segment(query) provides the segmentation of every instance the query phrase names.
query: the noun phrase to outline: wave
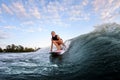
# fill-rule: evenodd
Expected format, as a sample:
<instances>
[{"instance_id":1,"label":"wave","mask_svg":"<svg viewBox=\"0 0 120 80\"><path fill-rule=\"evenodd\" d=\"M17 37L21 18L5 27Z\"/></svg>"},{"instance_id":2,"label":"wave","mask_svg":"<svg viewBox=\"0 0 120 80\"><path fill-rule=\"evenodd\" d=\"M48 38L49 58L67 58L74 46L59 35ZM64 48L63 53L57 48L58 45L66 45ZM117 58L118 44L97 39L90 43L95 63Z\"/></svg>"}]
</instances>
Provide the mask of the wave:
<instances>
[{"instance_id":1,"label":"wave","mask_svg":"<svg viewBox=\"0 0 120 80\"><path fill-rule=\"evenodd\" d=\"M68 49L67 50L62 56L54 57L52 57L49 53L49 48L42 49L34 53L27 53L19 55L20 54L1 54L0 57L2 57L0 60L0 74L2 74L2 76L0 76L0 78L5 80L5 79L9 78L9 80L17 79L30 80L76 80L119 80L120 78L120 53L120 25L115 23L106 23L108 24L104 24L96 26L95 25L95 30L87 34L81 35L75 38L69 40L64 43L66 44Z\"/></svg>"}]
</instances>

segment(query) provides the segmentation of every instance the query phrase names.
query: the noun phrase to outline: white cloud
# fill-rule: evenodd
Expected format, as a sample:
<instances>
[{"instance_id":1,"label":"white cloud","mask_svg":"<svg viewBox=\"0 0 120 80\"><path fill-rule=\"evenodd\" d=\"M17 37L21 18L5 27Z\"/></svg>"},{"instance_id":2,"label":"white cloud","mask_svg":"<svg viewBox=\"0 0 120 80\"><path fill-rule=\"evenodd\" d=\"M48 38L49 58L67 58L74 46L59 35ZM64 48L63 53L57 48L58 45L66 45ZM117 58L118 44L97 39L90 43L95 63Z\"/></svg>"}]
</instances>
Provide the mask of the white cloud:
<instances>
[{"instance_id":1,"label":"white cloud","mask_svg":"<svg viewBox=\"0 0 120 80\"><path fill-rule=\"evenodd\" d=\"M35 32L33 29L27 29L23 31L31 33Z\"/></svg>"},{"instance_id":2,"label":"white cloud","mask_svg":"<svg viewBox=\"0 0 120 80\"><path fill-rule=\"evenodd\" d=\"M17 29L17 27L13 26L4 26L5 29Z\"/></svg>"},{"instance_id":3,"label":"white cloud","mask_svg":"<svg viewBox=\"0 0 120 80\"><path fill-rule=\"evenodd\" d=\"M56 1L54 2L50 2L45 6L43 8L43 12L45 13L42 13L47 15L43 15L46 17L44 18L51 19L60 19L61 17L61 15L60 14L63 9L60 4L60 3Z\"/></svg>"},{"instance_id":4,"label":"white cloud","mask_svg":"<svg viewBox=\"0 0 120 80\"><path fill-rule=\"evenodd\" d=\"M45 6L45 2L46 4L45 0L39 0L41 5L41 6Z\"/></svg>"},{"instance_id":5,"label":"white cloud","mask_svg":"<svg viewBox=\"0 0 120 80\"><path fill-rule=\"evenodd\" d=\"M34 22L32 21L26 21L21 24L22 26L27 25L34 25Z\"/></svg>"},{"instance_id":6,"label":"white cloud","mask_svg":"<svg viewBox=\"0 0 120 80\"><path fill-rule=\"evenodd\" d=\"M9 35L2 30L0 30L0 39L5 39L9 37Z\"/></svg>"},{"instance_id":7,"label":"white cloud","mask_svg":"<svg viewBox=\"0 0 120 80\"><path fill-rule=\"evenodd\" d=\"M82 8L81 7L80 5L76 6L72 6L72 8L70 12L69 11L70 18L77 18L81 17L82 13L82 11L78 9Z\"/></svg>"},{"instance_id":8,"label":"white cloud","mask_svg":"<svg viewBox=\"0 0 120 80\"><path fill-rule=\"evenodd\" d=\"M4 11L12 15L13 13L11 10L6 4L2 3L2 7L3 11Z\"/></svg>"},{"instance_id":9,"label":"white cloud","mask_svg":"<svg viewBox=\"0 0 120 80\"><path fill-rule=\"evenodd\" d=\"M55 2L49 2L49 4L45 7L47 8L47 12L51 13L58 12L59 7L58 9L58 7L59 3Z\"/></svg>"},{"instance_id":10,"label":"white cloud","mask_svg":"<svg viewBox=\"0 0 120 80\"><path fill-rule=\"evenodd\" d=\"M64 19L72 21L87 20L89 20L92 10L91 7L94 11L97 15L99 15L102 20L111 20L119 16L120 14L120 10L119 12L120 6L120 0L92 0L94 1L86 0L60 0L62 1L57 0L53 1L39 0L29 0L24 2L22 1L13 1L8 5L7 5L3 3L1 4L0 13L1 14L3 10L7 13L13 15L13 16L16 15L20 18L26 19L33 19L35 18L39 20L45 20L49 19L50 20L54 20L56 23L58 19L62 23L63 21L63 17L65 17ZM25 24L33 24L28 22L29 23L22 23ZM92 2L93 7L90 6ZM90 10L88 11L86 10ZM75 2L76 1L78 2ZM91 10L91 13L90 11Z\"/></svg>"},{"instance_id":11,"label":"white cloud","mask_svg":"<svg viewBox=\"0 0 120 80\"><path fill-rule=\"evenodd\" d=\"M41 15L39 9L36 7L35 7L31 9L30 10L31 15L38 19L42 18L41 17Z\"/></svg>"},{"instance_id":12,"label":"white cloud","mask_svg":"<svg viewBox=\"0 0 120 80\"><path fill-rule=\"evenodd\" d=\"M4 28L2 29L9 30L14 30L22 32L20 31L24 32L28 32L31 33L35 32L39 32L43 31L43 28L41 27L37 27L33 26L35 27L31 26L27 27L23 26L24 27L20 26L22 27L18 26L20 27L13 26L7 25L9 26L2 26L1 29ZM7 37L8 33L7 35L3 30L0 30L0 38L7 38L8 36ZM34 24L34 23L30 21L31 22L26 22L22 24L27 25Z\"/></svg>"},{"instance_id":13,"label":"white cloud","mask_svg":"<svg viewBox=\"0 0 120 80\"><path fill-rule=\"evenodd\" d=\"M111 20L119 15L120 15L119 8L120 10L120 0L94 0L93 3L94 11L98 14L99 14L101 19L104 20ZM117 14L117 15L116 16L116 14Z\"/></svg>"},{"instance_id":14,"label":"white cloud","mask_svg":"<svg viewBox=\"0 0 120 80\"><path fill-rule=\"evenodd\" d=\"M0 9L0 15L2 12L1 7Z\"/></svg>"},{"instance_id":15,"label":"white cloud","mask_svg":"<svg viewBox=\"0 0 120 80\"><path fill-rule=\"evenodd\" d=\"M68 13L69 17L69 19L73 21L85 20L89 20L89 18L90 14L86 12L84 8L87 6L88 2L88 0L83 0L82 2L75 5L73 5L71 6L69 12L68 10L69 15Z\"/></svg>"},{"instance_id":16,"label":"white cloud","mask_svg":"<svg viewBox=\"0 0 120 80\"><path fill-rule=\"evenodd\" d=\"M11 9L17 16L22 17L28 17L28 15L25 8L23 4L19 2L13 2L10 8L11 8Z\"/></svg>"},{"instance_id":17,"label":"white cloud","mask_svg":"<svg viewBox=\"0 0 120 80\"><path fill-rule=\"evenodd\" d=\"M0 46L3 50L6 46L6 44L2 43L0 43Z\"/></svg>"},{"instance_id":18,"label":"white cloud","mask_svg":"<svg viewBox=\"0 0 120 80\"><path fill-rule=\"evenodd\" d=\"M42 27L30 27L28 28L24 29L26 28L22 29L20 29L21 31L30 33L39 32L43 31Z\"/></svg>"},{"instance_id":19,"label":"white cloud","mask_svg":"<svg viewBox=\"0 0 120 80\"><path fill-rule=\"evenodd\" d=\"M8 12L11 14L13 14L19 17L20 18L31 19L35 18L41 20L39 19L44 20L54 20L56 23L59 19L59 23L61 21L61 23L64 23L61 19L65 16L67 17L63 19L70 20L76 20L74 21L78 20L76 21L81 20L88 20L88 16L89 17L85 10L84 9L85 5L86 7L89 2L88 1L88 0L77 1L79 2L77 4L73 4L74 0L68 0L70 1L66 0L58 1L57 0L53 1L48 1L48 2L45 0L39 0L41 1L37 0L36 1L32 0L28 0L30 1L25 1L25 3L24 3L21 1L16 1L16 2L14 1L9 4L9 6L5 6L4 4L4 7L7 7L6 10ZM22 23L25 24L30 24L28 23Z\"/></svg>"},{"instance_id":20,"label":"white cloud","mask_svg":"<svg viewBox=\"0 0 120 80\"><path fill-rule=\"evenodd\" d=\"M6 22L3 18L3 16L0 16L0 23L6 23Z\"/></svg>"},{"instance_id":21,"label":"white cloud","mask_svg":"<svg viewBox=\"0 0 120 80\"><path fill-rule=\"evenodd\" d=\"M111 4L114 0L109 0L108 2Z\"/></svg>"},{"instance_id":22,"label":"white cloud","mask_svg":"<svg viewBox=\"0 0 120 80\"><path fill-rule=\"evenodd\" d=\"M90 2L87 0L83 0L82 5L85 6Z\"/></svg>"},{"instance_id":23,"label":"white cloud","mask_svg":"<svg viewBox=\"0 0 120 80\"><path fill-rule=\"evenodd\" d=\"M55 1L51 1L46 5L42 6L43 8L43 18L49 21L50 20L52 24L52 22L53 20L55 24L57 21L58 25L59 23L62 24L60 23L64 24L63 23L65 24L62 19L65 15L67 17L63 19L69 20L72 21L70 20L74 21L85 20L89 20L89 18L90 14L89 14L85 11L84 7L86 7L88 3L88 0L84 0L81 2L76 3L78 4L73 4L74 0L68 0L70 1L66 0L61 1L63 2ZM43 3L45 3L44 1Z\"/></svg>"},{"instance_id":24,"label":"white cloud","mask_svg":"<svg viewBox=\"0 0 120 80\"><path fill-rule=\"evenodd\" d=\"M38 31L41 32L43 29L40 27L38 27Z\"/></svg>"}]
</instances>

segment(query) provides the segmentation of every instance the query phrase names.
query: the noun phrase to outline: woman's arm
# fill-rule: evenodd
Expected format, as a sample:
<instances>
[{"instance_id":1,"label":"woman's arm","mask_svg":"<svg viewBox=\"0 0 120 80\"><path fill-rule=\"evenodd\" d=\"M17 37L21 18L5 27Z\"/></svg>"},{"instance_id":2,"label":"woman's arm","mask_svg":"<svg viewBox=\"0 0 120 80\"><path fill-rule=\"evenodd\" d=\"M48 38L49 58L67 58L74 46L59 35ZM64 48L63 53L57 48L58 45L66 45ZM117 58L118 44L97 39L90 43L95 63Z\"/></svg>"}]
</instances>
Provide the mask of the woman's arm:
<instances>
[{"instance_id":1,"label":"woman's arm","mask_svg":"<svg viewBox=\"0 0 120 80\"><path fill-rule=\"evenodd\" d=\"M51 47L50 51L52 52L53 46L53 40L51 38Z\"/></svg>"}]
</instances>

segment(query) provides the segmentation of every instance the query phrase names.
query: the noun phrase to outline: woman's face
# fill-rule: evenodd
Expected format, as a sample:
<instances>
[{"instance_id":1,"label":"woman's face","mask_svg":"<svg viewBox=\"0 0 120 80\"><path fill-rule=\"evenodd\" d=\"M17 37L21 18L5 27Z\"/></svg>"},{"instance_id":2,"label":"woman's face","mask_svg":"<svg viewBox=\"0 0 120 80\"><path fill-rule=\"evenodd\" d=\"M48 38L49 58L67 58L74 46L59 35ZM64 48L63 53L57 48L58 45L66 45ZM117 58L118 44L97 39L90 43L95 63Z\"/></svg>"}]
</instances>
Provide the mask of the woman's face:
<instances>
[{"instance_id":1,"label":"woman's face","mask_svg":"<svg viewBox=\"0 0 120 80\"><path fill-rule=\"evenodd\" d=\"M54 36L55 36L55 32L51 32L51 35Z\"/></svg>"}]
</instances>

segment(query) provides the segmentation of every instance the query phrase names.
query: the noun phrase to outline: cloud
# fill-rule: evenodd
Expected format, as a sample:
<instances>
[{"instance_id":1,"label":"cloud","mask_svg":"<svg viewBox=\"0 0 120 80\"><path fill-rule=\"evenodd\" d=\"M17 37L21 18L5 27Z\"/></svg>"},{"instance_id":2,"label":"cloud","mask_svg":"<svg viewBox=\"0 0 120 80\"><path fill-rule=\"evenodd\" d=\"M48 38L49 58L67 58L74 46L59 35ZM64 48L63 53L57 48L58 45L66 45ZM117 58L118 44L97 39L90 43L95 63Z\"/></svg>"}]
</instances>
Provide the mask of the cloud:
<instances>
[{"instance_id":1,"label":"cloud","mask_svg":"<svg viewBox=\"0 0 120 80\"><path fill-rule=\"evenodd\" d=\"M17 29L17 27L13 26L4 26L5 29Z\"/></svg>"},{"instance_id":2,"label":"cloud","mask_svg":"<svg viewBox=\"0 0 120 80\"><path fill-rule=\"evenodd\" d=\"M29 27L27 28L23 28L25 29L21 28L19 30L21 31L30 33L39 32L43 31L43 28L41 27Z\"/></svg>"},{"instance_id":3,"label":"cloud","mask_svg":"<svg viewBox=\"0 0 120 80\"><path fill-rule=\"evenodd\" d=\"M35 29L34 31L31 27L30 29L22 30L25 32L27 32L31 33L35 32Z\"/></svg>"},{"instance_id":4,"label":"cloud","mask_svg":"<svg viewBox=\"0 0 120 80\"><path fill-rule=\"evenodd\" d=\"M16 1L18 2L12 2L12 4L10 4L10 8L14 13L16 15L21 18L31 18L36 17L34 18L40 19L41 17L40 11L39 11L38 7L34 6L36 5L32 6L28 4L24 5L22 2ZM33 2L35 1L30 0L29 2ZM27 5L27 6L26 7L26 5Z\"/></svg>"},{"instance_id":5,"label":"cloud","mask_svg":"<svg viewBox=\"0 0 120 80\"><path fill-rule=\"evenodd\" d=\"M17 26L5 25L7 26L2 26L1 29L8 30L13 30L16 31L14 30L19 31L23 31L24 30L23 27ZM10 36L11 36L11 35L10 34Z\"/></svg>"},{"instance_id":6,"label":"cloud","mask_svg":"<svg viewBox=\"0 0 120 80\"><path fill-rule=\"evenodd\" d=\"M93 4L93 8L96 13L99 14L101 19L104 20L111 20L119 15L120 15L119 8L120 10L120 0L101 0L103 1L99 0L94 0L92 4ZM117 15L116 16L116 14L117 14Z\"/></svg>"},{"instance_id":7,"label":"cloud","mask_svg":"<svg viewBox=\"0 0 120 80\"><path fill-rule=\"evenodd\" d=\"M42 0L42 6L43 4L42 9L42 16L45 20L46 18L46 23L48 22L49 24L49 21L52 25L56 24L61 25L62 23L62 26L66 26L67 24L63 22L65 21L63 20L70 21L74 21L85 20L89 20L89 18L90 14L87 13L84 8L86 7L89 2L88 0L84 0L80 2L80 1L76 3L78 4L73 4L74 0L68 0L70 1L66 0L61 0L63 1L50 1L45 5L44 6L45 2L45 1L43 2ZM64 20L63 19L64 17Z\"/></svg>"},{"instance_id":8,"label":"cloud","mask_svg":"<svg viewBox=\"0 0 120 80\"><path fill-rule=\"evenodd\" d=\"M0 30L0 39L5 39L9 37L9 35L2 30Z\"/></svg>"},{"instance_id":9,"label":"cloud","mask_svg":"<svg viewBox=\"0 0 120 80\"><path fill-rule=\"evenodd\" d=\"M7 45L3 43L0 43L0 46L3 50Z\"/></svg>"},{"instance_id":10,"label":"cloud","mask_svg":"<svg viewBox=\"0 0 120 80\"><path fill-rule=\"evenodd\" d=\"M0 7L0 14L2 14L2 11Z\"/></svg>"},{"instance_id":11,"label":"cloud","mask_svg":"<svg viewBox=\"0 0 120 80\"><path fill-rule=\"evenodd\" d=\"M4 11L12 15L13 15L13 12L11 10L6 4L2 3L2 6L1 4L3 11Z\"/></svg>"},{"instance_id":12,"label":"cloud","mask_svg":"<svg viewBox=\"0 0 120 80\"><path fill-rule=\"evenodd\" d=\"M40 11L39 11L37 7L33 7L35 8L30 9L31 16L33 16L38 19L42 18L41 17Z\"/></svg>"},{"instance_id":13,"label":"cloud","mask_svg":"<svg viewBox=\"0 0 120 80\"><path fill-rule=\"evenodd\" d=\"M40 27L38 27L38 31L41 32L43 29Z\"/></svg>"},{"instance_id":14,"label":"cloud","mask_svg":"<svg viewBox=\"0 0 120 80\"><path fill-rule=\"evenodd\" d=\"M80 2L77 4L71 6L69 12L68 10L69 15L68 13L69 16L69 19L73 21L85 20L89 20L89 18L90 14L85 11L85 7L87 6L88 2L88 0L82 0L84 1Z\"/></svg>"},{"instance_id":15,"label":"cloud","mask_svg":"<svg viewBox=\"0 0 120 80\"><path fill-rule=\"evenodd\" d=\"M26 21L20 24L23 26L26 25L34 25L34 22L32 21Z\"/></svg>"},{"instance_id":16,"label":"cloud","mask_svg":"<svg viewBox=\"0 0 120 80\"><path fill-rule=\"evenodd\" d=\"M82 20L86 20L90 19L87 17L89 17L88 15L84 9L84 7L86 7L89 2L90 1L86 0L78 1L77 4L72 4L76 1L72 0L68 0L70 1L66 0L59 1L57 0L53 1L39 0L33 1L35 0L28 0L30 1L25 1L23 4L23 1L13 1L8 5L10 6L8 6L4 4L3 5L5 8L7 13L16 15L17 17L25 19L33 19L35 18L39 20L55 20L53 21L58 22L58 20L62 22L60 23L64 23L62 19L71 20L73 21L74 19L75 21ZM67 18L64 18L65 17Z\"/></svg>"},{"instance_id":17,"label":"cloud","mask_svg":"<svg viewBox=\"0 0 120 80\"><path fill-rule=\"evenodd\" d=\"M35 32L39 32L43 31L43 28L42 27L30 26L29 27L23 26L19 27L21 26L17 27L19 26L13 26L7 25L9 26L4 26L0 27L1 29L8 30L14 30L22 32L27 32L31 33ZM6 38L10 36L2 30L0 30L0 38ZM35 24L31 21L27 21L29 22L25 22L21 25L28 25Z\"/></svg>"},{"instance_id":18,"label":"cloud","mask_svg":"<svg viewBox=\"0 0 120 80\"><path fill-rule=\"evenodd\" d=\"M39 0L41 5L41 6L45 6L45 2L46 4L45 0Z\"/></svg>"},{"instance_id":19,"label":"cloud","mask_svg":"<svg viewBox=\"0 0 120 80\"><path fill-rule=\"evenodd\" d=\"M13 2L10 8L11 8L11 9L17 16L24 17L28 17L26 10L23 4L19 2Z\"/></svg>"},{"instance_id":20,"label":"cloud","mask_svg":"<svg viewBox=\"0 0 120 80\"><path fill-rule=\"evenodd\" d=\"M82 5L85 6L90 2L87 0L83 0Z\"/></svg>"},{"instance_id":21,"label":"cloud","mask_svg":"<svg viewBox=\"0 0 120 80\"><path fill-rule=\"evenodd\" d=\"M119 16L120 14L120 10L119 12L120 6L120 0L92 0L94 1L86 0L60 0L62 1L56 0L52 1L40 0L28 0L26 1L13 1L7 5L3 3L1 3L0 13L1 15L3 11L13 16L15 15L20 18L22 18L26 20L31 19L31 20L36 18L36 19L40 20L44 20L46 22L48 20L54 20L56 23L58 20L61 21L63 23L64 23L62 19L65 19L67 21L74 21L85 20L89 20L91 15L95 12L95 14L99 16L101 20L111 20ZM93 12L91 11L94 10ZM91 4L92 2L92 6ZM26 22L25 24L27 24Z\"/></svg>"},{"instance_id":22,"label":"cloud","mask_svg":"<svg viewBox=\"0 0 120 80\"><path fill-rule=\"evenodd\" d=\"M0 23L6 23L6 22L3 18L3 16L0 16Z\"/></svg>"},{"instance_id":23,"label":"cloud","mask_svg":"<svg viewBox=\"0 0 120 80\"><path fill-rule=\"evenodd\" d=\"M45 13L44 18L49 19L60 19L61 17L60 12L61 14L62 7L61 7L59 2L55 1L56 2L49 2L47 5L43 6L43 13L44 15Z\"/></svg>"},{"instance_id":24,"label":"cloud","mask_svg":"<svg viewBox=\"0 0 120 80\"><path fill-rule=\"evenodd\" d=\"M31 27L23 31L31 33L36 32L41 32L42 30L43 29L39 27L38 29L36 28Z\"/></svg>"}]
</instances>

